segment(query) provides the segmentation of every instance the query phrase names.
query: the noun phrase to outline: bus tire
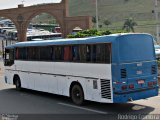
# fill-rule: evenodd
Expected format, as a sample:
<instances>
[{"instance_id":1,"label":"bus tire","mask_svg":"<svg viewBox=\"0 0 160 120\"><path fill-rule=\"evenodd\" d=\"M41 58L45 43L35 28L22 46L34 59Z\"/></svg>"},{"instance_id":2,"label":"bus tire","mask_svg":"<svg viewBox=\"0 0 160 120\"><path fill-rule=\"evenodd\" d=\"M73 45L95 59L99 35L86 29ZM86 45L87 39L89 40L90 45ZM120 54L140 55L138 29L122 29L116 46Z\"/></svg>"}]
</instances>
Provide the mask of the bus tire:
<instances>
[{"instance_id":1,"label":"bus tire","mask_svg":"<svg viewBox=\"0 0 160 120\"><path fill-rule=\"evenodd\" d=\"M15 82L16 90L20 91L21 89L21 82L19 77L15 77L15 81L14 79Z\"/></svg>"},{"instance_id":2,"label":"bus tire","mask_svg":"<svg viewBox=\"0 0 160 120\"><path fill-rule=\"evenodd\" d=\"M83 90L81 86L77 84L73 85L73 87L71 89L71 98L73 102L77 105L83 105L84 101L84 94Z\"/></svg>"}]
</instances>

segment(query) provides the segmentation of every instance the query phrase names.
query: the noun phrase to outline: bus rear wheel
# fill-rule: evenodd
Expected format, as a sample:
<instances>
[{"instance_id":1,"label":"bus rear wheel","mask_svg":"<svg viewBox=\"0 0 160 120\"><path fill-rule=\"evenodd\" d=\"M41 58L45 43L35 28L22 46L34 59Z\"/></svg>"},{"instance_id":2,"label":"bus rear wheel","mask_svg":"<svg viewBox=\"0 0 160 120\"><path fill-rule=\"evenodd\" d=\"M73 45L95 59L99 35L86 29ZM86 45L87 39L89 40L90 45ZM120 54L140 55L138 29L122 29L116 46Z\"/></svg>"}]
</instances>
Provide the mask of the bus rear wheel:
<instances>
[{"instance_id":1,"label":"bus rear wheel","mask_svg":"<svg viewBox=\"0 0 160 120\"><path fill-rule=\"evenodd\" d=\"M15 79L15 85L17 90L21 90L21 84L20 79L21 78L17 77Z\"/></svg>"},{"instance_id":2,"label":"bus rear wheel","mask_svg":"<svg viewBox=\"0 0 160 120\"><path fill-rule=\"evenodd\" d=\"M84 102L84 94L82 89L80 85L76 84L72 87L71 92L71 98L74 103L78 105L82 105Z\"/></svg>"}]
</instances>

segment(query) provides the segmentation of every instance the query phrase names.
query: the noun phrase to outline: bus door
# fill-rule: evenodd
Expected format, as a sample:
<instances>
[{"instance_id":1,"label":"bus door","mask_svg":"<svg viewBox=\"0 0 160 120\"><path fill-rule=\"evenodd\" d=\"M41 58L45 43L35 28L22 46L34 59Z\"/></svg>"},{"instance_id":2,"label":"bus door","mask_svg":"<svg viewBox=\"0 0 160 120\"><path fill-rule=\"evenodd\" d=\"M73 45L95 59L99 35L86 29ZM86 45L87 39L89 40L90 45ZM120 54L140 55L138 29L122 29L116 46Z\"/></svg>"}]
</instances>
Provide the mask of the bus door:
<instances>
[{"instance_id":1,"label":"bus door","mask_svg":"<svg viewBox=\"0 0 160 120\"><path fill-rule=\"evenodd\" d=\"M14 49L5 49L5 54L4 58L5 56L4 61L4 65L7 66L12 66L14 63Z\"/></svg>"},{"instance_id":2,"label":"bus door","mask_svg":"<svg viewBox=\"0 0 160 120\"><path fill-rule=\"evenodd\" d=\"M13 82L12 80L12 76L13 72L9 69L15 69L13 68L12 67L14 63L14 49L5 49L4 61L5 71L5 82L8 83L12 83Z\"/></svg>"}]
</instances>

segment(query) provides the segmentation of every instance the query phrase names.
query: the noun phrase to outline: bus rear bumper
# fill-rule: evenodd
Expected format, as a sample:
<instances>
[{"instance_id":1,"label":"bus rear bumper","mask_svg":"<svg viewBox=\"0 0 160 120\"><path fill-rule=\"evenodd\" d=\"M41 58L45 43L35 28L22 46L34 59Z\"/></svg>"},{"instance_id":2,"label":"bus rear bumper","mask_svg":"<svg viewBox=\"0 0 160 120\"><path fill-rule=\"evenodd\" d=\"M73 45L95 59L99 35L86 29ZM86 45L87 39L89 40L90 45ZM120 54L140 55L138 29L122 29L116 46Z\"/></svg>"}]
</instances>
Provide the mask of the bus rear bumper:
<instances>
[{"instance_id":1,"label":"bus rear bumper","mask_svg":"<svg viewBox=\"0 0 160 120\"><path fill-rule=\"evenodd\" d=\"M145 89L141 90L129 92L118 93L114 93L113 96L113 103L123 103L130 102L136 100L145 99L151 97L158 96L158 92L159 90L158 89L160 88L156 87L154 88Z\"/></svg>"}]
</instances>

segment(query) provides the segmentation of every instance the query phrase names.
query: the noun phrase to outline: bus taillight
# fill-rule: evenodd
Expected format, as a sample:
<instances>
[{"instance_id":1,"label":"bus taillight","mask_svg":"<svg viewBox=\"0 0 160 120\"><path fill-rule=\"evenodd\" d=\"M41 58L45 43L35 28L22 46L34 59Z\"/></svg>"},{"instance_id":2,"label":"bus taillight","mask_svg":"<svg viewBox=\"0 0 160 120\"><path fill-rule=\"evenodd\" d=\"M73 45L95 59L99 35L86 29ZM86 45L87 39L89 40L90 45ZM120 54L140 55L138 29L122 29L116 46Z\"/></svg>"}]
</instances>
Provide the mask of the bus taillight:
<instances>
[{"instance_id":1,"label":"bus taillight","mask_svg":"<svg viewBox=\"0 0 160 120\"><path fill-rule=\"evenodd\" d=\"M132 85L129 85L129 89L134 89L134 84L130 84Z\"/></svg>"},{"instance_id":2,"label":"bus taillight","mask_svg":"<svg viewBox=\"0 0 160 120\"><path fill-rule=\"evenodd\" d=\"M155 81L154 80L153 85L157 85L157 81Z\"/></svg>"},{"instance_id":3,"label":"bus taillight","mask_svg":"<svg viewBox=\"0 0 160 120\"><path fill-rule=\"evenodd\" d=\"M157 85L157 81L152 81L154 82L148 82L148 86L151 87Z\"/></svg>"},{"instance_id":4,"label":"bus taillight","mask_svg":"<svg viewBox=\"0 0 160 120\"><path fill-rule=\"evenodd\" d=\"M126 84L125 86L122 86L121 88L122 90L126 90L127 88Z\"/></svg>"},{"instance_id":5,"label":"bus taillight","mask_svg":"<svg viewBox=\"0 0 160 120\"><path fill-rule=\"evenodd\" d=\"M151 87L153 86L153 82L148 82L148 86Z\"/></svg>"}]
</instances>

